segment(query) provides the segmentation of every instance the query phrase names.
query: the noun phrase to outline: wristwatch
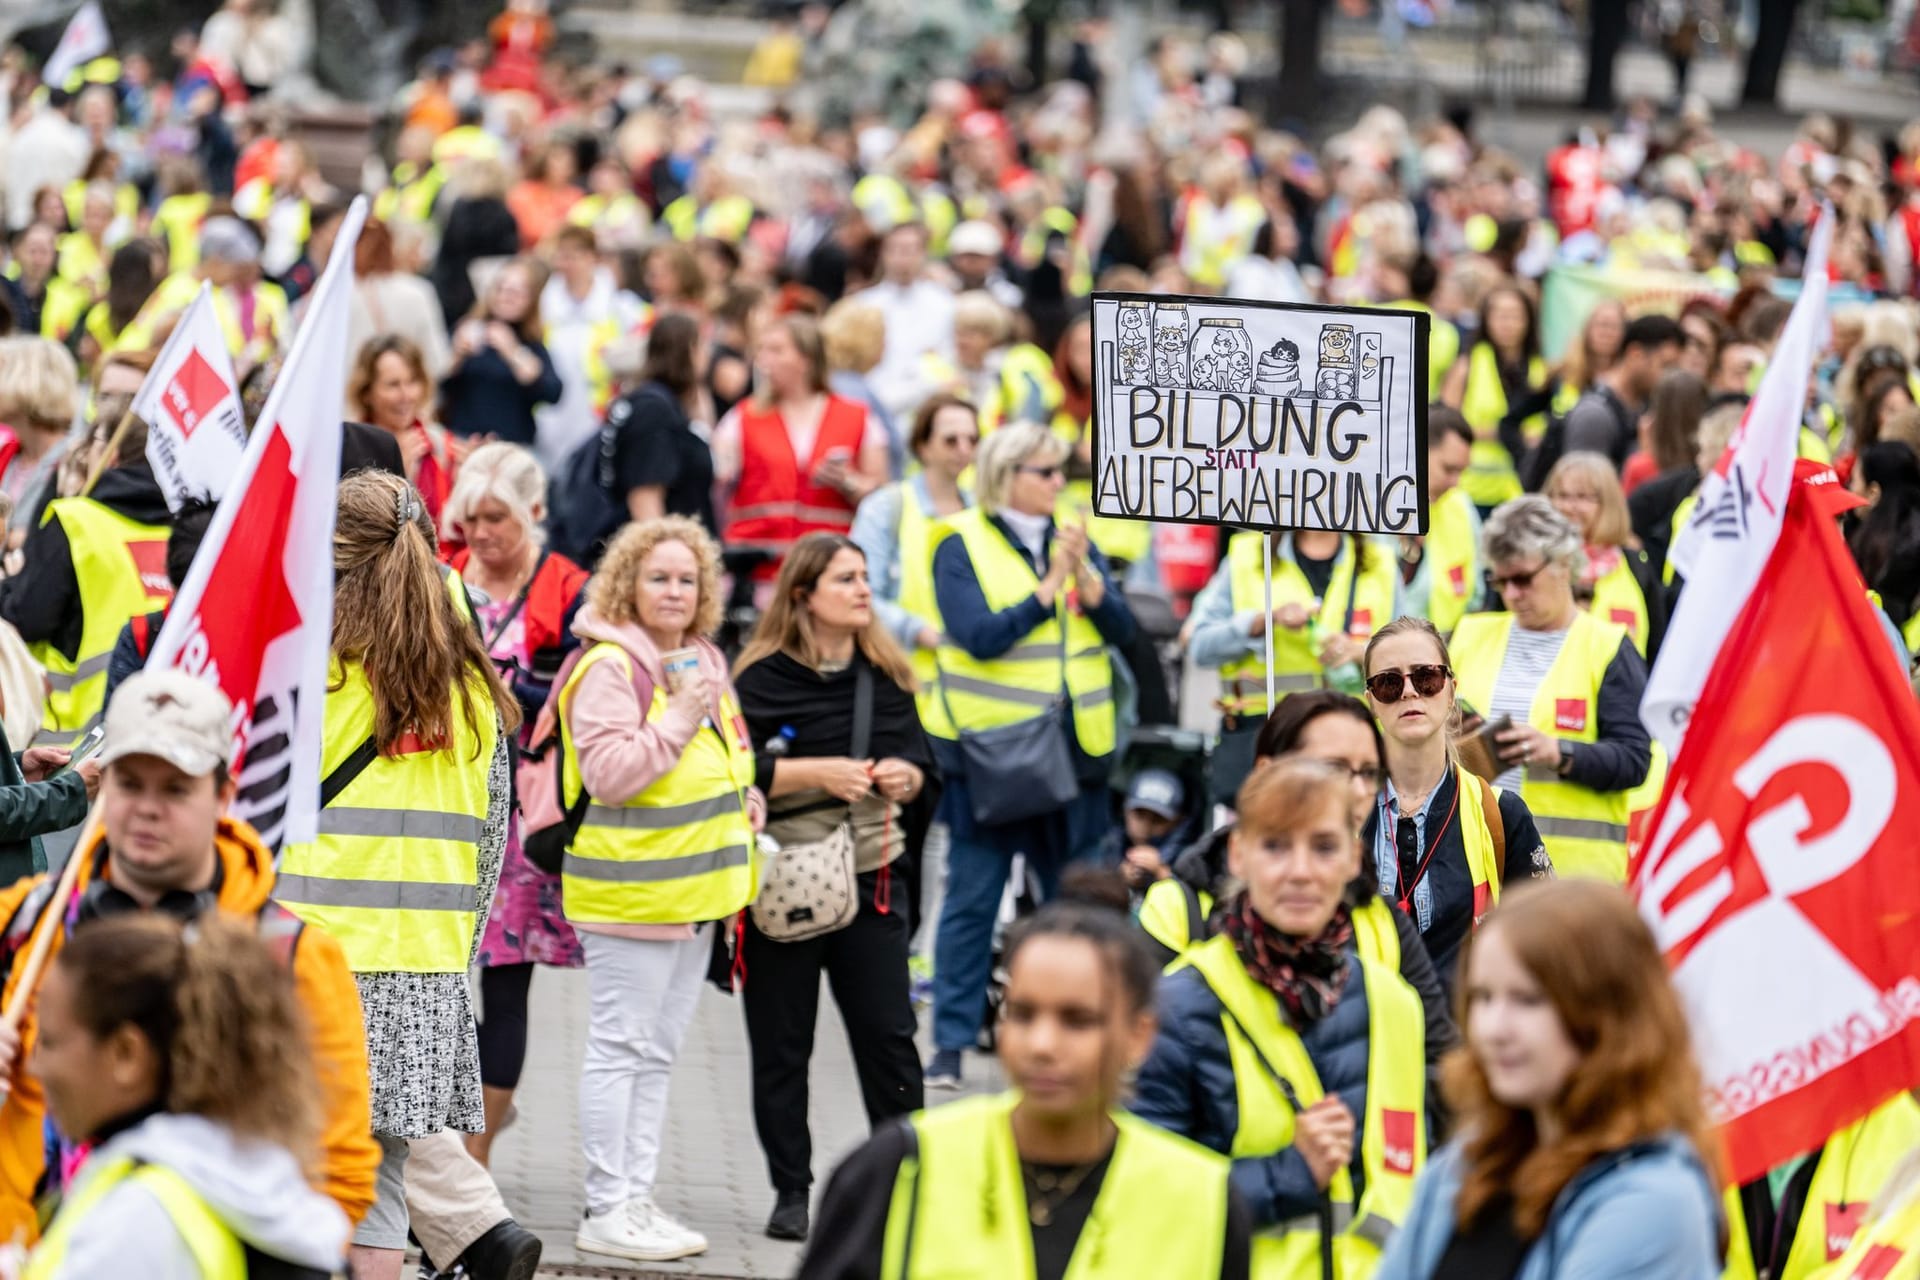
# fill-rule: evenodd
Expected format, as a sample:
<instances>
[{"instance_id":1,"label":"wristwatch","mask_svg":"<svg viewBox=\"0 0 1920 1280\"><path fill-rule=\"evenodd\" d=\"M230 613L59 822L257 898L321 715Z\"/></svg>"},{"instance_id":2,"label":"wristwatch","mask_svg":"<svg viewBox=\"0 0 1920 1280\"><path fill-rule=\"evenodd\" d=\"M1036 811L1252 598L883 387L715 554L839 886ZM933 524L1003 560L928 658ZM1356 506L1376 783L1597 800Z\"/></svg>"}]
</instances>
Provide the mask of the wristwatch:
<instances>
[{"instance_id":1,"label":"wristwatch","mask_svg":"<svg viewBox=\"0 0 1920 1280\"><path fill-rule=\"evenodd\" d=\"M1572 744L1563 741L1558 744L1559 759L1556 765L1556 773L1563 778L1569 776L1574 760Z\"/></svg>"}]
</instances>

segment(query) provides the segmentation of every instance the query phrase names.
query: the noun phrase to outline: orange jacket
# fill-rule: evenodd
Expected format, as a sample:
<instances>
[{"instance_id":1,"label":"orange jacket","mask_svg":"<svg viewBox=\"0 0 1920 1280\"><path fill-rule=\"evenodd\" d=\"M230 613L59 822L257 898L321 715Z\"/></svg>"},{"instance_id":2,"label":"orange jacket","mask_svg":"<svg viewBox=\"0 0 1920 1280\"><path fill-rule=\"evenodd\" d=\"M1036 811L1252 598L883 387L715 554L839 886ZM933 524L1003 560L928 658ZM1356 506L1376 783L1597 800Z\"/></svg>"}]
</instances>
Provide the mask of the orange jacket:
<instances>
[{"instance_id":1,"label":"orange jacket","mask_svg":"<svg viewBox=\"0 0 1920 1280\"><path fill-rule=\"evenodd\" d=\"M369 1069L358 989L337 941L315 926L304 927L292 959L297 993L309 1024L324 1113L316 1184L357 1224L373 1203L380 1151L371 1134ZM11 1091L0 1111L0 1241L22 1231L29 1241L37 1235L34 1193L44 1171L44 1093L26 1067L38 1029L31 1005L21 1028L21 1048L11 1076ZM220 910L247 920L255 919L270 897L275 879L272 857L250 825L222 817L215 843L224 868L217 901ZM0 892L0 920L16 935L14 917L35 886L51 877L31 876ZM22 939L9 958L2 999L10 1000L30 944ZM40 927L58 927L52 946L55 955L64 940L64 901L42 911ZM80 891L91 880L103 835L81 853Z\"/></svg>"}]
</instances>

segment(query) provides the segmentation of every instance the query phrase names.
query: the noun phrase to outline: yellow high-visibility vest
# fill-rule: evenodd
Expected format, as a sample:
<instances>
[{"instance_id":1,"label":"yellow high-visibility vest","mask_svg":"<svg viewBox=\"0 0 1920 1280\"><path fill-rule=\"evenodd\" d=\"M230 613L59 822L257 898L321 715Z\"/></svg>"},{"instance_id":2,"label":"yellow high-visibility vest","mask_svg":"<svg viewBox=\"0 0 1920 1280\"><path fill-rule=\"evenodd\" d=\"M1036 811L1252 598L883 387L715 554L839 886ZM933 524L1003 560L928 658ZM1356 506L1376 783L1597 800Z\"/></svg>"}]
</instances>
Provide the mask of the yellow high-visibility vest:
<instances>
[{"instance_id":1,"label":"yellow high-visibility vest","mask_svg":"<svg viewBox=\"0 0 1920 1280\"><path fill-rule=\"evenodd\" d=\"M1903 1092L1858 1121L1834 1134L1812 1158L1816 1164L1786 1258L1771 1280L1809 1280L1848 1251L1869 1206L1907 1155L1920 1146L1920 1104ZM1724 1199L1731 1232L1723 1280L1755 1280L1757 1273L1738 1188L1729 1188Z\"/></svg>"},{"instance_id":2,"label":"yellow high-visibility vest","mask_svg":"<svg viewBox=\"0 0 1920 1280\"><path fill-rule=\"evenodd\" d=\"M1424 545L1424 560L1428 573L1428 594L1426 600L1412 602L1412 607L1424 607L1425 616L1443 634L1451 634L1478 595L1481 579L1478 540L1479 522L1472 498L1458 485L1430 505L1429 528Z\"/></svg>"},{"instance_id":3,"label":"yellow high-visibility vest","mask_svg":"<svg viewBox=\"0 0 1920 1280\"><path fill-rule=\"evenodd\" d=\"M1920 1280L1920 1180L1916 1180L1903 1196L1896 1200L1888 1210L1854 1237L1852 1244L1840 1259L1815 1273L1816 1280Z\"/></svg>"},{"instance_id":4,"label":"yellow high-visibility vest","mask_svg":"<svg viewBox=\"0 0 1920 1280\"><path fill-rule=\"evenodd\" d=\"M1396 971L1365 957L1359 959L1369 1012L1366 1108L1358 1147L1366 1182L1357 1202L1349 1169L1337 1169L1327 1189L1333 1212L1335 1276L1343 1280L1358 1280L1373 1273L1388 1240L1408 1215L1415 1178L1427 1161L1425 1027L1420 998ZM1229 1153L1235 1159L1267 1156L1292 1146L1296 1105L1309 1108L1325 1094L1318 1073L1301 1039L1282 1016L1275 995L1248 974L1228 938L1220 935L1190 950L1176 966L1197 968L1223 1007L1222 1022L1235 1080L1238 1122ZM1321 1225L1312 1215L1263 1227L1253 1238L1251 1273L1266 1280L1292 1280L1320 1275ZM1292 1097L1283 1091L1274 1074L1287 1081Z\"/></svg>"},{"instance_id":5,"label":"yellow high-visibility vest","mask_svg":"<svg viewBox=\"0 0 1920 1280\"><path fill-rule=\"evenodd\" d=\"M1437 314L1430 306L1412 299L1405 299L1384 304L1389 308L1420 313L1430 317L1429 347L1429 400L1437 403L1441 398L1442 388L1447 374L1459 355L1461 340L1457 326Z\"/></svg>"},{"instance_id":6,"label":"yellow high-visibility vest","mask_svg":"<svg viewBox=\"0 0 1920 1280\"><path fill-rule=\"evenodd\" d=\"M1010 1119L1019 1095L1007 1093L955 1102L912 1115L916 1150L902 1161L889 1203L880 1274L886 1280L945 1280L952 1277L991 1277L995 1280L1033 1280L1036 1272L1026 1193ZM1214 1152L1121 1111L1114 1111L1117 1142L1064 1276L1069 1280L1215 1280L1221 1272L1227 1215L1229 1162Z\"/></svg>"},{"instance_id":7,"label":"yellow high-visibility vest","mask_svg":"<svg viewBox=\"0 0 1920 1280\"><path fill-rule=\"evenodd\" d=\"M1521 795L1531 811L1558 874L1588 876L1623 884L1626 876L1626 843L1630 790L1601 793L1558 775L1551 766L1525 767ZM1558 656L1535 692L1528 723L1547 734L1573 742L1590 743L1598 740L1598 694L1605 673L1626 637L1625 629L1577 609ZM1464 618L1454 634L1450 649L1461 699L1483 709L1489 707L1515 619L1508 613L1475 613Z\"/></svg>"},{"instance_id":8,"label":"yellow high-visibility vest","mask_svg":"<svg viewBox=\"0 0 1920 1280\"><path fill-rule=\"evenodd\" d=\"M758 852L749 816L747 794L753 783L755 762L744 721L730 688L721 688L722 724L703 724L672 770L622 805L589 802L577 837L565 857L562 870L563 907L567 920L583 923L684 923L724 919L752 900L758 888ZM562 802L571 807L584 788L577 751L567 720L580 679L597 662L617 662L631 676L633 657L617 645L603 642L591 647L561 690L559 705L563 747ZM668 692L656 685L646 718L653 723L666 713Z\"/></svg>"},{"instance_id":9,"label":"yellow high-visibility vest","mask_svg":"<svg viewBox=\"0 0 1920 1280\"><path fill-rule=\"evenodd\" d=\"M1318 604L1319 625L1328 635L1344 631L1361 644L1393 619L1398 570L1394 557L1378 547L1370 548L1369 563L1354 586L1356 541L1351 536L1343 539L1325 596ZM1321 687L1326 673L1313 646L1309 627L1296 630L1272 627L1275 696ZM1263 612L1265 604L1261 532L1241 531L1229 540L1227 569L1235 614ZM1226 690L1221 702L1228 711L1244 718L1268 714L1264 648L1225 664L1221 671ZM1314 610L1315 594L1294 558L1276 553L1273 558L1273 604L1276 609L1293 602ZM1354 602L1350 624L1346 613L1350 587Z\"/></svg>"},{"instance_id":10,"label":"yellow high-visibility vest","mask_svg":"<svg viewBox=\"0 0 1920 1280\"><path fill-rule=\"evenodd\" d=\"M1594 594L1590 609L1592 615L1626 629L1636 648L1645 658L1650 634L1649 610L1645 594L1638 582L1629 559L1636 552L1622 548L1620 561L1594 584Z\"/></svg>"},{"instance_id":11,"label":"yellow high-visibility vest","mask_svg":"<svg viewBox=\"0 0 1920 1280\"><path fill-rule=\"evenodd\" d=\"M319 814L316 840L284 851L274 897L290 910L337 938L353 972L465 973L470 959L479 910L479 845L490 802L488 779L497 738L497 722L488 684L476 673L466 679L466 700L453 696L455 727L452 742L436 747L403 735L393 754L376 756ZM323 717L322 778L331 774L374 734L374 692L360 663L331 659Z\"/></svg>"},{"instance_id":12,"label":"yellow high-visibility vest","mask_svg":"<svg viewBox=\"0 0 1920 1280\"><path fill-rule=\"evenodd\" d=\"M58 518L66 534L82 611L81 637L75 656L69 659L47 640L29 644L29 652L46 669L48 693L41 729L32 745L68 746L98 723L104 710L108 667L120 633L130 619L165 608L173 596L165 565L169 526L138 521L90 497L72 497L50 501L42 518L42 526Z\"/></svg>"},{"instance_id":13,"label":"yellow high-visibility vest","mask_svg":"<svg viewBox=\"0 0 1920 1280\"><path fill-rule=\"evenodd\" d=\"M161 229L167 246L169 272L176 275L190 274L200 262L200 229L211 208L212 197L202 191L169 196L161 200L153 215L153 223Z\"/></svg>"},{"instance_id":14,"label":"yellow high-visibility vest","mask_svg":"<svg viewBox=\"0 0 1920 1280\"><path fill-rule=\"evenodd\" d=\"M1460 795L1459 819L1467 865L1473 886L1473 929L1499 900L1503 871L1498 862L1490 824L1503 822L1496 805L1501 789L1490 788L1496 804L1490 811L1478 777L1453 766ZM1352 913L1358 953L1395 972L1400 972L1401 954L1398 929L1384 890L1374 900Z\"/></svg>"},{"instance_id":15,"label":"yellow high-visibility vest","mask_svg":"<svg viewBox=\"0 0 1920 1280\"><path fill-rule=\"evenodd\" d=\"M1469 351L1468 373L1460 410L1475 433L1468 468L1460 483L1478 507L1492 507L1520 495L1521 489L1513 458L1498 438L1498 429L1510 408L1499 374L1497 360L1492 345L1480 341ZM1546 415L1536 413L1521 424L1522 435L1529 444L1537 442L1546 431ZM1545 362L1537 355L1529 361L1528 382L1535 387L1542 385L1547 377Z\"/></svg>"},{"instance_id":16,"label":"yellow high-visibility vest","mask_svg":"<svg viewBox=\"0 0 1920 1280\"><path fill-rule=\"evenodd\" d=\"M63 1274L62 1268L74 1240L88 1231L88 1216L101 1201L122 1184L131 1180L157 1201L192 1256L201 1280L245 1280L249 1273L243 1243L213 1212L206 1202L181 1175L163 1165L140 1162L123 1156L90 1162L83 1167L56 1217L26 1265L22 1280L53 1280Z\"/></svg>"},{"instance_id":17,"label":"yellow high-visibility vest","mask_svg":"<svg viewBox=\"0 0 1920 1280\"><path fill-rule=\"evenodd\" d=\"M1083 752L1095 760L1112 754L1117 742L1111 666L1103 639L1090 620L1070 604L1063 589L1051 617L1001 656L982 661L945 638L938 652L940 689L956 730L981 731L1015 724L1056 711L1063 697L1071 699L1076 736ZM976 506L943 522L934 534L936 551L951 536L962 539L988 607L997 612L1014 607L1032 595L1040 580L1029 561L992 525L983 509Z\"/></svg>"},{"instance_id":18,"label":"yellow high-visibility vest","mask_svg":"<svg viewBox=\"0 0 1920 1280\"><path fill-rule=\"evenodd\" d=\"M676 240L687 242L702 237L718 239L726 243L737 245L750 227L754 214L753 202L743 196L725 196L702 208L693 194L689 193L671 202L662 212L661 218Z\"/></svg>"},{"instance_id":19,"label":"yellow high-visibility vest","mask_svg":"<svg viewBox=\"0 0 1920 1280\"><path fill-rule=\"evenodd\" d=\"M943 624L933 584L932 559L937 530L945 523L923 511L911 482L898 482L900 515L896 536L899 575L897 604L901 609L941 632ZM938 666L934 651L917 647L910 649L910 660L918 687L916 700L923 728L931 734L951 741L956 737L941 700L938 685ZM962 498L971 507L971 497L962 489Z\"/></svg>"}]
</instances>

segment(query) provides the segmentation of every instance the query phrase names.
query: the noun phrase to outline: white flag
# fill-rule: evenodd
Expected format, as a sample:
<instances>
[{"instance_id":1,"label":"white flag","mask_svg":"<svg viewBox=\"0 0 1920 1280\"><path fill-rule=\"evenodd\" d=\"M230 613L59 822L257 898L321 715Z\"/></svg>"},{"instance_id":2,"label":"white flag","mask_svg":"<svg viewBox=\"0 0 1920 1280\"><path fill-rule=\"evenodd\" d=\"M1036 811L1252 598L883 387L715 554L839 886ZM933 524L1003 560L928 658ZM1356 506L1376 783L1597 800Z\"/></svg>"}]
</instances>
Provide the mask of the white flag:
<instances>
[{"instance_id":1,"label":"white flag","mask_svg":"<svg viewBox=\"0 0 1920 1280\"><path fill-rule=\"evenodd\" d=\"M1690 519L1675 540L1669 557L1688 581L1647 684L1640 715L1654 738L1676 757L1691 712L1730 628L1746 603L1779 538L1814 362L1828 343L1827 260L1834 218L1832 211L1822 207L1805 260L1802 291L1770 359L1758 391L1719 461L1700 483L1698 500Z\"/></svg>"},{"instance_id":2,"label":"white flag","mask_svg":"<svg viewBox=\"0 0 1920 1280\"><path fill-rule=\"evenodd\" d=\"M68 24L58 44L50 55L42 70L42 82L50 87L61 87L71 73L93 59L109 52L112 47L109 31L102 11L96 0L88 0L75 14Z\"/></svg>"},{"instance_id":3,"label":"white flag","mask_svg":"<svg viewBox=\"0 0 1920 1280\"><path fill-rule=\"evenodd\" d=\"M332 544L340 462L342 407L355 246L367 210L363 196L353 202L289 356L269 395L232 487L227 491L157 640L148 666L180 668L218 685L233 703L240 791L234 812L254 825L271 847L314 840L320 783L321 721L331 637L333 578Z\"/></svg>"},{"instance_id":4,"label":"white flag","mask_svg":"<svg viewBox=\"0 0 1920 1280\"><path fill-rule=\"evenodd\" d=\"M218 502L241 466L248 438L230 354L213 307L210 284L203 282L196 298L182 314L132 402L132 410L148 425L147 456L171 510L177 511L190 497Z\"/></svg>"}]
</instances>

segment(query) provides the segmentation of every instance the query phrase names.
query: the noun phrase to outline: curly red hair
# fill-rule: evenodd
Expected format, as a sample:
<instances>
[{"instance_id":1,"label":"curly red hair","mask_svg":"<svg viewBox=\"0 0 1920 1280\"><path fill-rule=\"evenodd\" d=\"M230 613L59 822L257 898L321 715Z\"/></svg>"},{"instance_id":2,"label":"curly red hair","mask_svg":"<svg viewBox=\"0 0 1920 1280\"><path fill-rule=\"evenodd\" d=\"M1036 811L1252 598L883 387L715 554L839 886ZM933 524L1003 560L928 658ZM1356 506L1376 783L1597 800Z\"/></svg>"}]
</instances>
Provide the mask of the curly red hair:
<instances>
[{"instance_id":1,"label":"curly red hair","mask_svg":"<svg viewBox=\"0 0 1920 1280\"><path fill-rule=\"evenodd\" d=\"M1557 1195L1595 1158L1639 1141L1677 1132L1690 1140L1718 1186L1720 1146L1706 1119L1701 1078L1682 1009L1653 936L1624 891L1603 882L1571 879L1519 890L1504 900L1468 944L1458 985L1458 1017L1469 1046L1453 1051L1442 1065L1442 1087L1463 1135L1464 1172L1455 1215L1464 1230L1504 1195L1512 1195L1516 1228L1529 1239L1541 1233ZM1531 1111L1506 1105L1493 1096L1482 1068L1471 1050L1471 949L1497 933L1550 1000L1581 1057L1558 1104L1563 1132L1552 1144L1541 1143Z\"/></svg>"}]
</instances>

